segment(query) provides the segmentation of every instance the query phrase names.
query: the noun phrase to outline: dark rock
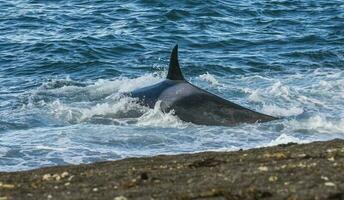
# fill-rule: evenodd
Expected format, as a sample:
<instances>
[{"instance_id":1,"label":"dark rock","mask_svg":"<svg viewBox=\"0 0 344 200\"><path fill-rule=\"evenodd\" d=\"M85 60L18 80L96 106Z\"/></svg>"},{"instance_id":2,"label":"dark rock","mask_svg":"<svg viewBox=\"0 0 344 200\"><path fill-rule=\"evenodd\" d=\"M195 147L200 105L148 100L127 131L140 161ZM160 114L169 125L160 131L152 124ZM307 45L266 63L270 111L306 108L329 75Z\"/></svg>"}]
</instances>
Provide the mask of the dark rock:
<instances>
[{"instance_id":1,"label":"dark rock","mask_svg":"<svg viewBox=\"0 0 344 200\"><path fill-rule=\"evenodd\" d=\"M220 160L216 160L215 158L209 158L202 160L198 160L190 164L189 167L191 168L208 167L214 167L221 164L221 163L225 163L224 162Z\"/></svg>"},{"instance_id":2,"label":"dark rock","mask_svg":"<svg viewBox=\"0 0 344 200\"><path fill-rule=\"evenodd\" d=\"M140 178L143 180L148 180L148 174L145 172L144 172L140 174Z\"/></svg>"}]
</instances>

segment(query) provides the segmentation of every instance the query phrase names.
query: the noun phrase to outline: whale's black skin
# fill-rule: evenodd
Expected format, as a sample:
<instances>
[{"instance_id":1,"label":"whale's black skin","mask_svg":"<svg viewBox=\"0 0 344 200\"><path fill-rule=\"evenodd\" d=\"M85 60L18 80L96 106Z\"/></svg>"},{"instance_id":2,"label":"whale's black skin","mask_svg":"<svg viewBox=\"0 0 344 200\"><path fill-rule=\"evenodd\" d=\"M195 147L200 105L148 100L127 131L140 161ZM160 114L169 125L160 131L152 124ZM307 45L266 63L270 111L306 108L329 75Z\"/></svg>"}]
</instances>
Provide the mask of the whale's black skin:
<instances>
[{"instance_id":1,"label":"whale's black skin","mask_svg":"<svg viewBox=\"0 0 344 200\"><path fill-rule=\"evenodd\" d=\"M206 125L233 126L242 123L246 123L265 122L277 119L278 118L256 112L231 102L208 92L193 85L185 80L180 69L178 59L178 46L176 45L172 51L167 79L154 85L135 90L130 93L131 96L139 99L139 102L143 105L153 108L157 101L162 101L160 105L163 112L167 112L174 110L175 114L182 120L187 122L191 122L195 124Z\"/></svg>"}]
</instances>

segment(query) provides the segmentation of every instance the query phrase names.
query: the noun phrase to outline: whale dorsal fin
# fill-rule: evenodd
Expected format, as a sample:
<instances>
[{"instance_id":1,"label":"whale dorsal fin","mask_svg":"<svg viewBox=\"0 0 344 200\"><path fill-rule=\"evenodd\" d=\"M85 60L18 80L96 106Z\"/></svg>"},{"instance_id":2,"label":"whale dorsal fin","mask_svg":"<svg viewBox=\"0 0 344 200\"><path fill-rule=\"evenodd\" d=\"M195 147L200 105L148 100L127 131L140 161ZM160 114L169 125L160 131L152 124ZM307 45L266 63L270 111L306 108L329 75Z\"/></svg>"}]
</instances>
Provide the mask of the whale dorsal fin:
<instances>
[{"instance_id":1,"label":"whale dorsal fin","mask_svg":"<svg viewBox=\"0 0 344 200\"><path fill-rule=\"evenodd\" d=\"M178 60L178 45L175 45L175 46L172 51L170 58L169 68L168 72L167 79L174 80L184 80L184 78L181 71Z\"/></svg>"}]
</instances>

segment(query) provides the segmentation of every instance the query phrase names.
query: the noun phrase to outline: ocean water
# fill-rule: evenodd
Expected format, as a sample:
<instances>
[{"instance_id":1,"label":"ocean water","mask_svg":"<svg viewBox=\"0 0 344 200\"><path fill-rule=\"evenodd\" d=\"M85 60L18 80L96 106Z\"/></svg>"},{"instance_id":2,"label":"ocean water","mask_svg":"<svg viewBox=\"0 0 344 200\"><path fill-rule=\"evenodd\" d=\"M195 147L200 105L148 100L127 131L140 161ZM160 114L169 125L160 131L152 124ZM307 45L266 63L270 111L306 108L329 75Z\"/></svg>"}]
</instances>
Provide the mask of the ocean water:
<instances>
[{"instance_id":1,"label":"ocean water","mask_svg":"<svg viewBox=\"0 0 344 200\"><path fill-rule=\"evenodd\" d=\"M40 167L121 159L128 157L199 152L204 151L226 151L252 148L290 142L300 143L344 137L344 1L310 0L284 0L214 1L204 2L191 0L173 1L144 0L128 1L72 1L14 0L0 2L0 171L26 170ZM123 93L161 81L166 75L170 51L177 42L179 46L179 58L186 79L198 86L236 103L263 113L281 117L279 120L261 124L244 124L234 127L201 126L183 122L171 113L162 113L158 105L153 109L142 107Z\"/></svg>"}]
</instances>

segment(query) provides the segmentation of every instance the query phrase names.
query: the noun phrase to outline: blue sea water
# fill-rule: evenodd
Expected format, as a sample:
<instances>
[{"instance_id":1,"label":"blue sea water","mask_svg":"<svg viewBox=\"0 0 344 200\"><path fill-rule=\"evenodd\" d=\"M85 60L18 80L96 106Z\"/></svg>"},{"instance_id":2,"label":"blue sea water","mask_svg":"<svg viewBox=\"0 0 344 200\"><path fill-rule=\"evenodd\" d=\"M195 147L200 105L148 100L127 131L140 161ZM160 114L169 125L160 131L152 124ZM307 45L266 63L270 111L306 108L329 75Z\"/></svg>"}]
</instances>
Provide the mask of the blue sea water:
<instances>
[{"instance_id":1,"label":"blue sea water","mask_svg":"<svg viewBox=\"0 0 344 200\"><path fill-rule=\"evenodd\" d=\"M122 1L108 1L104 0L90 1L14 0L0 2L0 171L12 171L59 165L85 163L108 160L113 160L136 156L187 153L211 150L220 151L244 149L290 142L306 142L344 137L344 0L302 0L196 1L192 0L170 1L148 0ZM123 96L125 92L161 81L166 74L170 51L175 43L179 44L181 65L186 79L198 86L234 102L263 113L281 117L281 120L260 124L244 124L234 127L201 126L183 122L171 113L162 113L159 108L149 109L138 105L133 99Z\"/></svg>"}]
</instances>

